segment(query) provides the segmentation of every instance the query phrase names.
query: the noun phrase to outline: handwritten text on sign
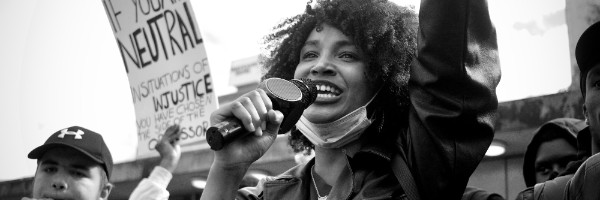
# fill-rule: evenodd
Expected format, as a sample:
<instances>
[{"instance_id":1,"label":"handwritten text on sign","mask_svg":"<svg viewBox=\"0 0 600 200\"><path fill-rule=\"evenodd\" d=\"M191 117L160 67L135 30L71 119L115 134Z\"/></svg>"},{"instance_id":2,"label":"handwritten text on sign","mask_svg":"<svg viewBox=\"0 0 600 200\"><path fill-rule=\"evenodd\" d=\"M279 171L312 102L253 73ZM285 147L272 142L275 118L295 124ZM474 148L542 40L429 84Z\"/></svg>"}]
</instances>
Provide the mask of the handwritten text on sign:
<instances>
[{"instance_id":1,"label":"handwritten text on sign","mask_svg":"<svg viewBox=\"0 0 600 200\"><path fill-rule=\"evenodd\" d=\"M205 132L209 125L209 114L216 109L217 103L213 88L208 61L202 39L189 0L103 0L104 7L111 24L130 84L130 88L136 113L136 123L138 131L138 157L147 157L157 155L154 148L168 127L174 124L180 124L183 130L182 143L183 151L206 148Z\"/></svg>"}]
</instances>

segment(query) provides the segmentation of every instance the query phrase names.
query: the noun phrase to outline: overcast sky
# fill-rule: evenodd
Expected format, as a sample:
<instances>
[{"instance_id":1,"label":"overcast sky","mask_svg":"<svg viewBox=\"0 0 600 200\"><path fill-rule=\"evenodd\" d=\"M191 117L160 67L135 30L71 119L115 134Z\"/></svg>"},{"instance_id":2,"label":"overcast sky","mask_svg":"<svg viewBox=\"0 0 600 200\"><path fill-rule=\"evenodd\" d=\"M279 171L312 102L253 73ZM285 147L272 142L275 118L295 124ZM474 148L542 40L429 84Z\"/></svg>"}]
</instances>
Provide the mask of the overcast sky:
<instances>
[{"instance_id":1,"label":"overcast sky","mask_svg":"<svg viewBox=\"0 0 600 200\"><path fill-rule=\"evenodd\" d=\"M77 124L103 133L116 163L134 160L137 142L134 111L127 78L113 34L101 0L56 0L52 1L32 0L5 0L0 3L0 26L4 30L0 35L0 93L0 125L3 129L3 138L0 142L0 157L5 163L0 171L0 181L33 176L36 166L35 161L26 158L27 153L44 142L49 134L62 128ZM489 0L492 18L497 28L502 69L502 79L497 91L500 101L506 101L554 93L568 87L570 83L570 67L567 32L564 16L565 0ZM204 38L216 93L226 93L230 61L260 54L258 43L265 34L284 17L303 12L306 0L235 0L231 1L191 0L201 32ZM404 4L418 1L397 1Z\"/></svg>"}]
</instances>

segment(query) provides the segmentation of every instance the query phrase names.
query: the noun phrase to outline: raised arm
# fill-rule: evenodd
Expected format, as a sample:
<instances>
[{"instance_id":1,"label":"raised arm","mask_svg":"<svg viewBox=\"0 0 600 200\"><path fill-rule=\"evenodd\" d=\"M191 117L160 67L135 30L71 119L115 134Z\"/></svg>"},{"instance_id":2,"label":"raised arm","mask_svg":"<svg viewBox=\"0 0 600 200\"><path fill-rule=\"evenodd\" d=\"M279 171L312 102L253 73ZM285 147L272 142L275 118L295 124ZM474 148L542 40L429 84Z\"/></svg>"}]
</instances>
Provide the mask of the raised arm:
<instances>
[{"instance_id":1,"label":"raised arm","mask_svg":"<svg viewBox=\"0 0 600 200\"><path fill-rule=\"evenodd\" d=\"M179 144L181 132L179 125L171 125L165 132L163 136L156 146L155 148L159 153L161 159L159 165L154 168L149 176L143 179L134 190L130 196L129 200L167 200L171 194L166 189L173 175L173 173L177 166L181 155L181 149Z\"/></svg>"},{"instance_id":2,"label":"raised arm","mask_svg":"<svg viewBox=\"0 0 600 200\"><path fill-rule=\"evenodd\" d=\"M497 100L495 89L500 79L500 71L495 30L491 22L486 0L422 0L419 17L418 55L411 69L411 78L409 84L411 103L409 132L405 145L411 170L415 177L422 199L460 199L470 176L483 157L494 135L494 123Z\"/></svg>"}]
</instances>

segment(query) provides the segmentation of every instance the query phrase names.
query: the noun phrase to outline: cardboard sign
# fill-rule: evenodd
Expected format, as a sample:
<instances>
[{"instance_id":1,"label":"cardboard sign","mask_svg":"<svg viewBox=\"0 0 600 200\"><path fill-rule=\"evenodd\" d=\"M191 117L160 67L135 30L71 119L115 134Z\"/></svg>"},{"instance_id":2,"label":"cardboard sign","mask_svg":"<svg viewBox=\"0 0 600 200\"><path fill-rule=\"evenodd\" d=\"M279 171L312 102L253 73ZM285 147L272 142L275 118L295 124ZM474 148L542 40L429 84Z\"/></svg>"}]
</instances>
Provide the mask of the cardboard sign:
<instances>
[{"instance_id":1,"label":"cardboard sign","mask_svg":"<svg viewBox=\"0 0 600 200\"><path fill-rule=\"evenodd\" d=\"M209 125L209 114L218 107L203 41L189 0L103 0L104 7L112 27L129 81L136 114L136 122L138 133L138 159L158 155L154 148L168 127L174 124L179 124L182 128L183 132L181 144L183 151L195 150L208 147L204 137Z\"/></svg>"}]
</instances>

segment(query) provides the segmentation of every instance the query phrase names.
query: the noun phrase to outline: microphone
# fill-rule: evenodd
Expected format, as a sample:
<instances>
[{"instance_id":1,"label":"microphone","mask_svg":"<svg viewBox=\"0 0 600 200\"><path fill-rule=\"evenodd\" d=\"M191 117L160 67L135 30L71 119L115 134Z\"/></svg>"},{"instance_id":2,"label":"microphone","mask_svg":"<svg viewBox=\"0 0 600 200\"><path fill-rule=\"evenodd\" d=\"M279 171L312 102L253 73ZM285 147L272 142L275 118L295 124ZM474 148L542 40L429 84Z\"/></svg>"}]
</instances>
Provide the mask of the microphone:
<instances>
[{"instance_id":1,"label":"microphone","mask_svg":"<svg viewBox=\"0 0 600 200\"><path fill-rule=\"evenodd\" d=\"M287 132L292 128L302 115L303 111L315 101L317 97L317 90L315 84L309 79L299 79L286 80L278 78L269 78L260 83L258 88L263 89L273 104L273 109L281 112L284 116L278 134L283 134ZM230 118L212 126L207 130L206 139L211 148L217 151L223 148L225 145L239 137L244 136L250 133L243 126L240 120L236 118Z\"/></svg>"}]
</instances>

